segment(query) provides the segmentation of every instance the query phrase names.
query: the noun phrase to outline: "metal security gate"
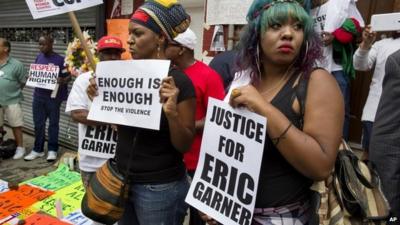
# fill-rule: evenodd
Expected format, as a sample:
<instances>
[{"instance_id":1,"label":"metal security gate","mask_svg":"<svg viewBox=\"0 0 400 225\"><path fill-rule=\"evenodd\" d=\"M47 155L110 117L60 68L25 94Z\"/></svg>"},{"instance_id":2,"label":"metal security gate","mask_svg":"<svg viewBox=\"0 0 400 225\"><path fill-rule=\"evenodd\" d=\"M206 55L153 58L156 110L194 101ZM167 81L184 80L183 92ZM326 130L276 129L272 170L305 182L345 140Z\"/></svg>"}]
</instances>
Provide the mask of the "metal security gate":
<instances>
[{"instance_id":1,"label":"metal security gate","mask_svg":"<svg viewBox=\"0 0 400 225\"><path fill-rule=\"evenodd\" d=\"M33 63L36 57L39 52L38 47L38 40L41 33L45 31L53 34L55 40L54 51L62 55L64 55L68 42L72 39L73 34L69 18L67 14L59 15L36 20L33 19L27 6L25 0L0 0L0 37L3 37L11 41L11 56L23 62L27 70L32 62ZM76 149L78 137L77 134L77 124L72 121L69 115L65 113L65 102L61 105L59 143L71 149ZM90 8L75 12L79 22L83 30L88 30L91 35L95 37L96 31L96 21L98 9L95 7ZM33 94L33 88L29 87L25 87L23 91L24 99L22 106L25 116L24 121L25 123L24 130L33 134L32 102ZM70 84L69 89L73 86Z\"/></svg>"}]
</instances>

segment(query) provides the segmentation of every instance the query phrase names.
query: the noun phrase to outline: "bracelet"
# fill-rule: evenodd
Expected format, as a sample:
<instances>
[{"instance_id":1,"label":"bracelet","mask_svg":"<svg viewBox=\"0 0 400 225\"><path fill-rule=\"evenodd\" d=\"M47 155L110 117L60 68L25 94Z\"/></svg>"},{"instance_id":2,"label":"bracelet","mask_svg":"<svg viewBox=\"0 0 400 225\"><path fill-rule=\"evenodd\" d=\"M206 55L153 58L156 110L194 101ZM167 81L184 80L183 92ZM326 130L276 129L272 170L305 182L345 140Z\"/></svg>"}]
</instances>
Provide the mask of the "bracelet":
<instances>
[{"instance_id":1,"label":"bracelet","mask_svg":"<svg viewBox=\"0 0 400 225\"><path fill-rule=\"evenodd\" d=\"M279 143L280 139L284 138L284 137L288 131L292 126L294 124L290 123L286 129L281 133L282 134L278 136L280 137L275 138L271 138L272 141L275 146L277 146Z\"/></svg>"}]
</instances>

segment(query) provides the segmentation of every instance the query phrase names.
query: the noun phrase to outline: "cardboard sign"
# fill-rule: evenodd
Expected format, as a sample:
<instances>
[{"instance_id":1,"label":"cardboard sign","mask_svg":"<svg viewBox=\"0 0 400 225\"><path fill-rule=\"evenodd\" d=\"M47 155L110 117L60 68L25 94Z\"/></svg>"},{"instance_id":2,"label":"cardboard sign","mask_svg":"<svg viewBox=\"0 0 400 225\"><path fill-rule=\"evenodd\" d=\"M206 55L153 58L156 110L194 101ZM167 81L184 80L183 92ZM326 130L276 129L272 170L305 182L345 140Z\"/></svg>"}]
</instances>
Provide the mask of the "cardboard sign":
<instances>
[{"instance_id":1,"label":"cardboard sign","mask_svg":"<svg viewBox=\"0 0 400 225\"><path fill-rule=\"evenodd\" d=\"M29 76L27 80L26 85L32 87L36 87L50 90L54 90L56 86L58 77L59 75L60 68L58 66L54 65L34 64L30 64Z\"/></svg>"},{"instance_id":2,"label":"cardboard sign","mask_svg":"<svg viewBox=\"0 0 400 225\"><path fill-rule=\"evenodd\" d=\"M103 125L105 126L79 126L79 153L81 154L107 159L114 157L117 143L117 132L115 131L109 126Z\"/></svg>"},{"instance_id":3,"label":"cardboard sign","mask_svg":"<svg viewBox=\"0 0 400 225\"><path fill-rule=\"evenodd\" d=\"M24 220L38 211L38 210L33 207L28 207L18 212L11 215L12 216L7 217L3 220L0 220L0 224L5 225L16 225L21 224L20 220Z\"/></svg>"},{"instance_id":4,"label":"cardboard sign","mask_svg":"<svg viewBox=\"0 0 400 225\"><path fill-rule=\"evenodd\" d=\"M72 11L75 11L101 4L104 2L101 0L26 0L26 2L34 19L37 19L50 16L57 15Z\"/></svg>"},{"instance_id":5,"label":"cardboard sign","mask_svg":"<svg viewBox=\"0 0 400 225\"><path fill-rule=\"evenodd\" d=\"M46 215L42 213L36 213L27 218L24 222L25 222L24 225L63 225L70 225L70 223L67 223L59 220L59 219Z\"/></svg>"},{"instance_id":6,"label":"cardboard sign","mask_svg":"<svg viewBox=\"0 0 400 225\"><path fill-rule=\"evenodd\" d=\"M122 54L122 59L126 60L127 59L131 59L131 55L129 51L128 52L129 47L127 43L129 36L128 31L128 27L130 20L131 19L108 19L106 20L107 26L107 34L113 36L120 38L126 51ZM129 2L133 3L133 0Z\"/></svg>"},{"instance_id":7,"label":"cardboard sign","mask_svg":"<svg viewBox=\"0 0 400 225\"><path fill-rule=\"evenodd\" d=\"M45 175L34 178L30 180L23 182L33 185L44 188L44 189L53 190L55 191L65 187L74 183L80 180L81 178L79 173L72 171L69 170L68 166L64 165L66 164L61 163L58 168L58 169Z\"/></svg>"},{"instance_id":8,"label":"cardboard sign","mask_svg":"<svg viewBox=\"0 0 400 225\"><path fill-rule=\"evenodd\" d=\"M51 191L45 190L27 185L22 185L16 190L11 190L7 192L0 194L0 220L15 213L21 211L21 210L30 206L36 202L40 201L48 197L54 193Z\"/></svg>"},{"instance_id":9,"label":"cardboard sign","mask_svg":"<svg viewBox=\"0 0 400 225\"><path fill-rule=\"evenodd\" d=\"M206 118L199 160L195 175L186 199L189 204L220 222L224 224L250 225L255 204L259 175L263 153L266 131L266 118L244 109L234 109L227 103L211 98L210 97Z\"/></svg>"},{"instance_id":10,"label":"cardboard sign","mask_svg":"<svg viewBox=\"0 0 400 225\"><path fill-rule=\"evenodd\" d=\"M96 74L97 76L96 80L98 88L99 95L95 97L92 104L88 115L88 119L102 122L110 124L117 124L159 130L162 106L159 100L159 90L162 79L168 75L169 68L170 64L170 60L131 60L127 61L104 61L97 64Z\"/></svg>"},{"instance_id":11,"label":"cardboard sign","mask_svg":"<svg viewBox=\"0 0 400 225\"><path fill-rule=\"evenodd\" d=\"M82 182L79 181L59 190L52 196L42 201L36 203L32 206L53 216L57 216L56 205L57 200L60 199L62 200L62 211L63 215L67 215L75 211L80 208L82 199L85 192Z\"/></svg>"},{"instance_id":12,"label":"cardboard sign","mask_svg":"<svg viewBox=\"0 0 400 225\"><path fill-rule=\"evenodd\" d=\"M249 8L253 1L254 0L207 0L206 23L210 25L225 24L247 24L246 17Z\"/></svg>"}]
</instances>

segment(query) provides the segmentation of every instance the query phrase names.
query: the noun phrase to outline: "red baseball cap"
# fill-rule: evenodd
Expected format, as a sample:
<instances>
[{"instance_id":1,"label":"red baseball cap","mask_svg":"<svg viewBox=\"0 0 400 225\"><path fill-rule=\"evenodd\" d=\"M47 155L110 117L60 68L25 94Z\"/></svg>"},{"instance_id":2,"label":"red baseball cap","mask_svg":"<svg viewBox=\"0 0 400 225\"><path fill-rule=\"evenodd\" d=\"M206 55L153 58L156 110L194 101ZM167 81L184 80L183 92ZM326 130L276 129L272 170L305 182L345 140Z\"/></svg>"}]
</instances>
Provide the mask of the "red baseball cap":
<instances>
[{"instance_id":1,"label":"red baseball cap","mask_svg":"<svg viewBox=\"0 0 400 225\"><path fill-rule=\"evenodd\" d=\"M100 51L106 49L119 49L123 51L125 51L125 48L124 50L122 42L118 37L110 36L104 36L98 41L97 46L97 50Z\"/></svg>"}]
</instances>

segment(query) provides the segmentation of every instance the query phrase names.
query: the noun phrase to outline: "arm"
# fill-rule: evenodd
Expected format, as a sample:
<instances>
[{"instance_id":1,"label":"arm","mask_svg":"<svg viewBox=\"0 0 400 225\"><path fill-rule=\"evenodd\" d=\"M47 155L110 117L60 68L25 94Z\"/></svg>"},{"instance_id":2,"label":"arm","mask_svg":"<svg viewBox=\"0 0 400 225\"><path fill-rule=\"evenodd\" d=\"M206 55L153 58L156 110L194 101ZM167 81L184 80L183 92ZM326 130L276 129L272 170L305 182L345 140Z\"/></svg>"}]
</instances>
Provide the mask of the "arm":
<instances>
[{"instance_id":1,"label":"arm","mask_svg":"<svg viewBox=\"0 0 400 225\"><path fill-rule=\"evenodd\" d=\"M87 118L89 111L85 109L76 109L71 111L71 116L74 121L80 123L91 126L106 125L106 124L96 121L88 120Z\"/></svg>"},{"instance_id":2,"label":"arm","mask_svg":"<svg viewBox=\"0 0 400 225\"><path fill-rule=\"evenodd\" d=\"M368 25L363 32L362 36L363 40L353 56L353 63L354 67L356 70L365 71L369 70L372 68L376 61L378 50L378 46L374 45L373 44L376 38L376 33L371 31L371 27L372 26Z\"/></svg>"},{"instance_id":3,"label":"arm","mask_svg":"<svg viewBox=\"0 0 400 225\"><path fill-rule=\"evenodd\" d=\"M343 98L336 82L332 76L327 72L323 70L315 70L310 77L304 119L304 126L302 131L293 126L284 134L276 147L289 163L301 173L313 180L322 180L328 176L332 170L336 157L338 147L340 143L344 116L344 107ZM239 88L241 93L238 97L231 97L231 104L235 107L238 105L244 105L255 112L268 118L267 129L268 133L271 138L280 137L287 128L291 122L276 108L269 103L265 104L265 100L263 98L254 87L249 85Z\"/></svg>"},{"instance_id":4,"label":"arm","mask_svg":"<svg viewBox=\"0 0 400 225\"><path fill-rule=\"evenodd\" d=\"M168 121L170 133L170 138L173 145L177 150L183 153L187 151L192 143L194 137L195 131L195 112L196 102L195 98L186 99L179 103L177 103L177 98L180 90L176 86L173 77L168 77L163 79L160 90L160 100L163 105L162 107Z\"/></svg>"}]
</instances>

